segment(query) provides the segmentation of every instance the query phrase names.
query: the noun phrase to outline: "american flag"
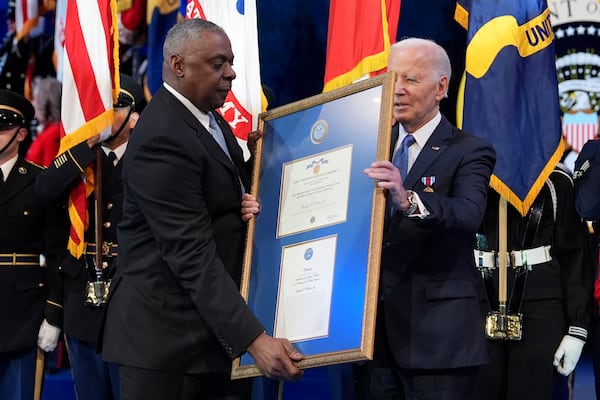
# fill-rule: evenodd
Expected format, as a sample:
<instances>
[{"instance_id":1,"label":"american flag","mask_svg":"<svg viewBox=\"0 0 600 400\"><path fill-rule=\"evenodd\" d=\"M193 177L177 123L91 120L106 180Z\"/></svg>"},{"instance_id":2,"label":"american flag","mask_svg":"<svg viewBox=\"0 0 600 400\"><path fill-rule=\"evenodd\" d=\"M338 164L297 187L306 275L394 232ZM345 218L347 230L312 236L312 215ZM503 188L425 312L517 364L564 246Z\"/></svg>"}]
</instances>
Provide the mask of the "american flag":
<instances>
[{"instance_id":1,"label":"american flag","mask_svg":"<svg viewBox=\"0 0 600 400\"><path fill-rule=\"evenodd\" d=\"M113 99L117 98L119 89L118 58L118 32L115 0L68 0L64 31L64 44L62 68L62 76L61 133L62 137L59 154L96 135L107 137L110 133L113 117ZM85 244L83 236L88 225L87 198L93 191L93 172L90 166L82 166L85 170L78 185L73 189L69 199L69 214L71 222L71 228L68 246L70 252L76 257L81 256Z\"/></svg>"}]
</instances>

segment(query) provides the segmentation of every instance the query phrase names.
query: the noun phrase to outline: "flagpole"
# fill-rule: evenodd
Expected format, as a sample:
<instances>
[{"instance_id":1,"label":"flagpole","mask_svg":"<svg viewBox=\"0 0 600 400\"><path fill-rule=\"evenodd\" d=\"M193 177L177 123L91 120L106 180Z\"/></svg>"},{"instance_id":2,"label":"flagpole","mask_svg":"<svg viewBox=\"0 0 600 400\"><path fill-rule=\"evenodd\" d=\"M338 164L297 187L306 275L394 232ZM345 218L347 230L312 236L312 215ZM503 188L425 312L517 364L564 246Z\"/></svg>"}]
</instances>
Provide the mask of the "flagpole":
<instances>
[{"instance_id":1,"label":"flagpole","mask_svg":"<svg viewBox=\"0 0 600 400\"><path fill-rule=\"evenodd\" d=\"M95 217L95 243L96 247L95 262L96 281L101 281L102 275L103 249L102 226L102 155L103 151L100 145L98 145L96 151L96 164L94 180Z\"/></svg>"},{"instance_id":2,"label":"flagpole","mask_svg":"<svg viewBox=\"0 0 600 400\"><path fill-rule=\"evenodd\" d=\"M41 395L43 384L44 373L45 355L41 349L37 348L36 357L35 377L34 382L34 400L41 400Z\"/></svg>"},{"instance_id":3,"label":"flagpole","mask_svg":"<svg viewBox=\"0 0 600 400\"><path fill-rule=\"evenodd\" d=\"M507 315L506 302L507 304L507 201L504 197L500 196L499 204L498 223L499 228L498 237L498 260L499 282L499 291L498 295L500 319L500 324L503 325L507 318L502 318ZM505 332L507 327L505 326L499 326L500 331Z\"/></svg>"}]
</instances>

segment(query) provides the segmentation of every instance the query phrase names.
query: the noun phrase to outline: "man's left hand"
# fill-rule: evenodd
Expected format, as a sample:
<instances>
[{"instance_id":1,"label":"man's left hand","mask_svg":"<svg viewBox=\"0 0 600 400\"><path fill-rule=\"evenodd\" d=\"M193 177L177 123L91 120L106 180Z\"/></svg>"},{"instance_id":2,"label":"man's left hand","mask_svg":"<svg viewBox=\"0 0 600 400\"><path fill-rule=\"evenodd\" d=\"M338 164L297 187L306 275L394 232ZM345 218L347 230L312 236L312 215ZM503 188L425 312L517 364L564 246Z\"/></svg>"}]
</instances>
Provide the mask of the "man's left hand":
<instances>
[{"instance_id":1,"label":"man's left hand","mask_svg":"<svg viewBox=\"0 0 600 400\"><path fill-rule=\"evenodd\" d=\"M242 215L242 219L246 222L251 219L260 212L260 205L253 194L245 193L242 196L242 209L241 211Z\"/></svg>"}]
</instances>

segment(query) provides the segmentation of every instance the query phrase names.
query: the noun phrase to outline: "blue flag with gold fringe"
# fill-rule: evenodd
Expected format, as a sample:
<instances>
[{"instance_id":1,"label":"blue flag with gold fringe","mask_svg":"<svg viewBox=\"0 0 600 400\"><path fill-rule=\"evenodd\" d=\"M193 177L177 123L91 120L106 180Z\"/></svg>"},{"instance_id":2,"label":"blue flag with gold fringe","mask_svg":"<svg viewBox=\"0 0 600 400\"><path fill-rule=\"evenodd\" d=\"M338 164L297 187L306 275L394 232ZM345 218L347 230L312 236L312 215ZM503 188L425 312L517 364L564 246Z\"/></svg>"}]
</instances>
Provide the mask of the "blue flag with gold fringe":
<instances>
[{"instance_id":1,"label":"blue flag with gold fringe","mask_svg":"<svg viewBox=\"0 0 600 400\"><path fill-rule=\"evenodd\" d=\"M494 145L497 153L497 162L489 185L518 210L525 215L551 172L562 156L564 145L561 139L561 125L556 72L554 60L554 35L550 22L550 14L545 0L458 0L454 19L467 30L467 45L465 63L465 73L462 80L457 107L457 123L461 128L486 140Z\"/></svg>"}]
</instances>

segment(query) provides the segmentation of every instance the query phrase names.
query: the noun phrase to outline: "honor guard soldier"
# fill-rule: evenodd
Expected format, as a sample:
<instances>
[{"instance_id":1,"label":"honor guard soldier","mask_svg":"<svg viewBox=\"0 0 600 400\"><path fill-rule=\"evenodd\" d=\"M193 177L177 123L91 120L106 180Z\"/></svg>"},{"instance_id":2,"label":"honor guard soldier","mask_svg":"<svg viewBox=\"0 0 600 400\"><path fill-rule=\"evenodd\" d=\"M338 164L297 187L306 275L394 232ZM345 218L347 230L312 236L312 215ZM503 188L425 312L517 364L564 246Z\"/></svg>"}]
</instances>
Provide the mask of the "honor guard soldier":
<instances>
[{"instance_id":1,"label":"honor guard soldier","mask_svg":"<svg viewBox=\"0 0 600 400\"><path fill-rule=\"evenodd\" d=\"M573 176L575 188L576 208L580 216L587 222L590 246L593 250L594 270L598 271L600 260L599 248L600 244L600 136L592 140L588 140L584 145L575 162L575 168ZM592 348L593 349L596 398L600 398L600 285L600 275L597 274L594 287L594 296L596 301L594 305L593 320L596 328Z\"/></svg>"},{"instance_id":2,"label":"honor guard soldier","mask_svg":"<svg viewBox=\"0 0 600 400\"><path fill-rule=\"evenodd\" d=\"M589 140L583 147L575 163L575 171L573 176L575 184L576 196L576 207L578 212L581 217L588 221L600 222L600 137L595 140Z\"/></svg>"},{"instance_id":3,"label":"honor guard soldier","mask_svg":"<svg viewBox=\"0 0 600 400\"><path fill-rule=\"evenodd\" d=\"M48 207L36 194L34 184L36 178L42 172L42 168L25 161L18 153L20 145L28 134L28 126L34 115L34 109L30 102L22 96L12 91L0 90L0 319L2 326L0 330L0 398L4 400L22 400L39 399L43 372L43 353L36 348L51 352L56 346L62 324L62 289L58 272L58 264L64 255L68 229L66 213L59 208Z\"/></svg>"},{"instance_id":4,"label":"honor guard soldier","mask_svg":"<svg viewBox=\"0 0 600 400\"><path fill-rule=\"evenodd\" d=\"M118 251L116 228L121 218L122 201L121 160L131 133L145 104L142 88L132 77L120 74L121 89L118 100L114 107L114 119L111 136L101 143L99 135L77 145L56 157L47 170L41 174L36 186L40 194L48 201L66 204L71 189L87 166L94 162L96 178L100 176L101 190L88 196L89 226L85 233L86 244L83 256L76 258L69 253L62 263L61 270L64 281L65 336L78 400L101 400L119 398L117 365L102 361L102 354L97 354L96 345L99 335L102 314L110 282L115 270ZM97 248L97 237L102 237L101 248ZM102 255L97 257L98 250Z\"/></svg>"},{"instance_id":5,"label":"honor guard soldier","mask_svg":"<svg viewBox=\"0 0 600 400\"><path fill-rule=\"evenodd\" d=\"M486 327L492 363L480 371L476 394L477 400L510 399L545 400L560 397L566 389L565 379L556 373L567 376L574 370L586 341L590 322L593 274L589 249L587 245L585 225L576 212L573 181L567 172L558 167L549 176L525 217L509 204L506 211L506 280L499 279L499 215L499 195L490 189L485 217L477 237L475 260L482 277L484 295L482 299L482 325ZM506 293L505 310L499 310L499 293Z\"/></svg>"}]
</instances>

